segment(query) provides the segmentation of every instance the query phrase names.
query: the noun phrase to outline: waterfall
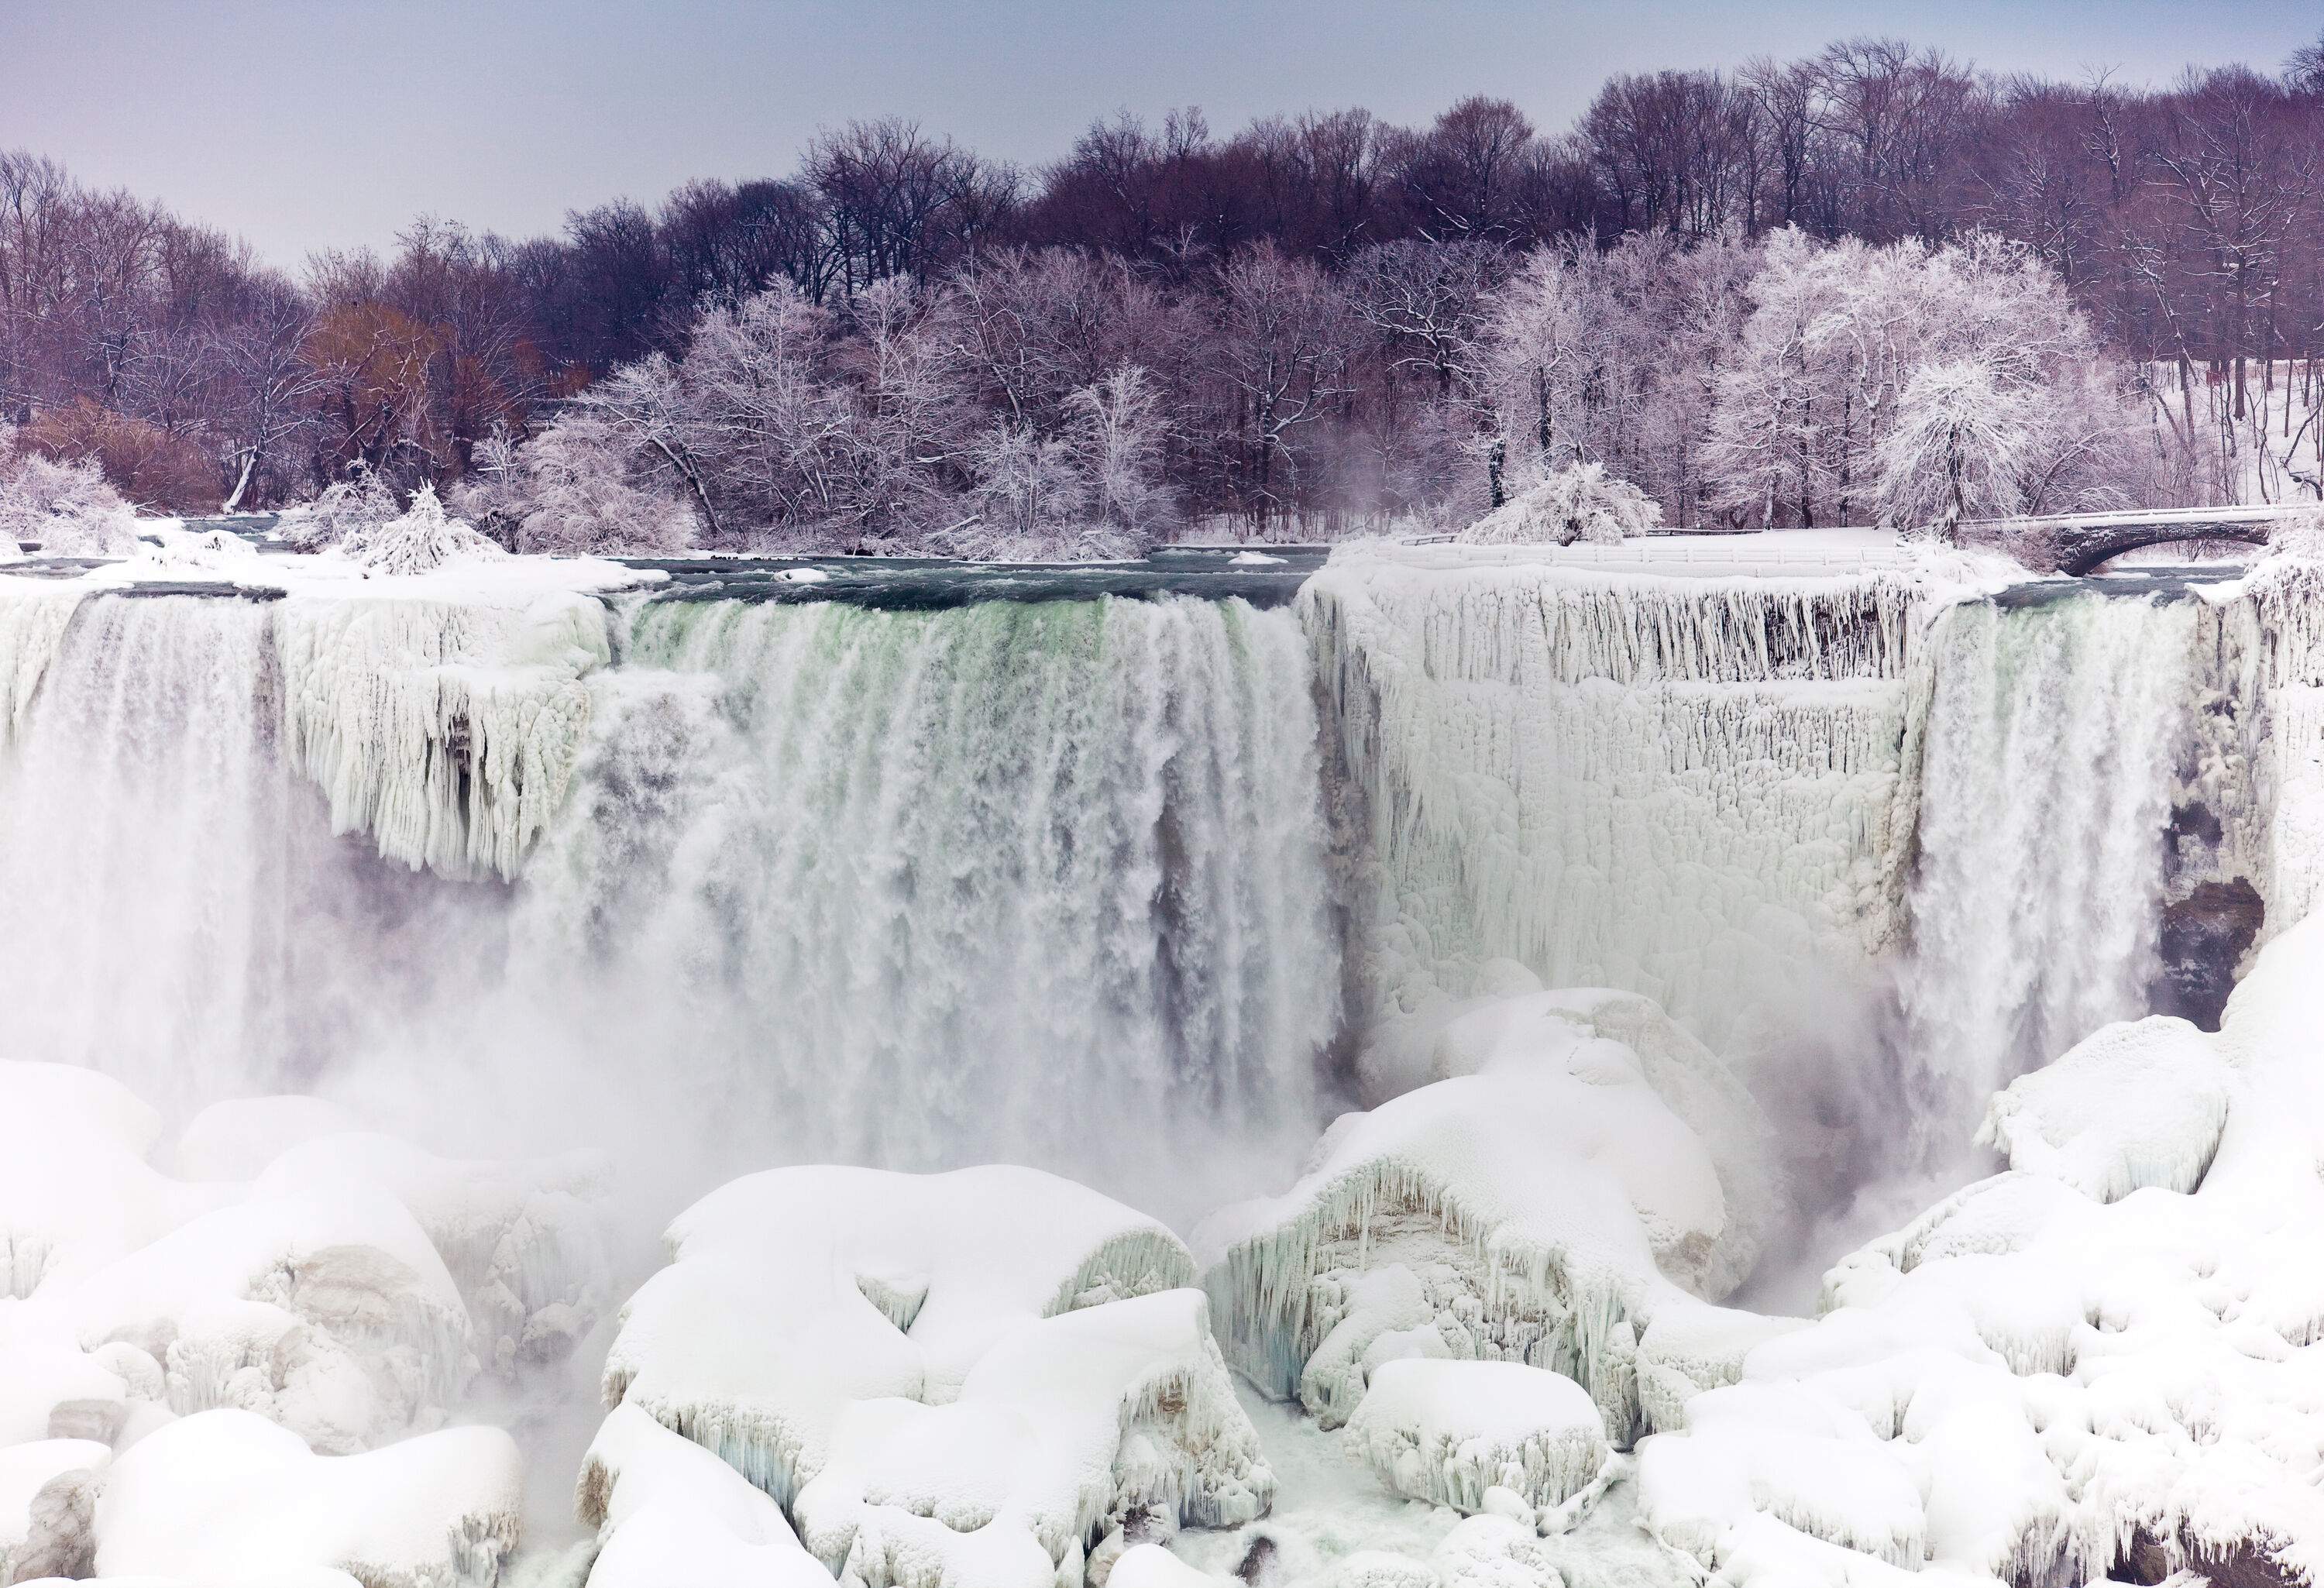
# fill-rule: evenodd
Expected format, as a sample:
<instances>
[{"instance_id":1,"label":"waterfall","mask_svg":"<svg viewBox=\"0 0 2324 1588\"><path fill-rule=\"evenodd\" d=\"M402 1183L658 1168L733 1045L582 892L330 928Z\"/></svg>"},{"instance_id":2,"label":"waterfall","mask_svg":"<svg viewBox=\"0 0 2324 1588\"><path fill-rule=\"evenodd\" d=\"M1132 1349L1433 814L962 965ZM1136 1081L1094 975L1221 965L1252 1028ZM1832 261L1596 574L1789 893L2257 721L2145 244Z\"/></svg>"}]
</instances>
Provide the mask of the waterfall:
<instances>
[{"instance_id":1,"label":"waterfall","mask_svg":"<svg viewBox=\"0 0 2324 1588\"><path fill-rule=\"evenodd\" d=\"M1175 1122L1234 1122L1239 1133L1305 1129L1312 1120L1315 1057L1336 1026L1338 969L1325 899L1314 711L1296 623L1237 603L1108 601L978 605L943 614L879 613L840 605L650 604L635 614L620 668L598 676L595 735L565 812L529 868L515 928L523 979L552 978L558 967L675 1006L693 1044L761 1055L747 1076L767 1112L826 1155L933 1168L990 1156L1120 1164L1162 1145Z\"/></svg>"},{"instance_id":2,"label":"waterfall","mask_svg":"<svg viewBox=\"0 0 2324 1588\"><path fill-rule=\"evenodd\" d=\"M584 622L567 600L429 622L432 604L296 596L279 602L88 596L62 620L12 589L0 612L25 704L0 784L1 1048L101 1066L171 1108L298 1082L392 1107L419 1093L484 1121L614 1141L636 1131L673 1154L747 1167L825 1158L927 1169L998 1158L1038 1163L1124 1189L1181 1184L1235 1147L1304 1140L1315 1125L1317 1055L1338 1026L1338 977L1307 655L1293 614L1192 599L983 604L940 613L883 614L829 604L649 603Z\"/></svg>"},{"instance_id":3,"label":"waterfall","mask_svg":"<svg viewBox=\"0 0 2324 1588\"><path fill-rule=\"evenodd\" d=\"M1970 600L1940 613L1928 637L1931 690L1925 712L1915 865L1910 890L1911 947L1903 985L1918 1131L1938 1154L1961 1150L1990 1093L2109 1021L2145 1014L2153 975L2171 809L2195 685L2196 603L2076 594L2031 605Z\"/></svg>"}]
</instances>

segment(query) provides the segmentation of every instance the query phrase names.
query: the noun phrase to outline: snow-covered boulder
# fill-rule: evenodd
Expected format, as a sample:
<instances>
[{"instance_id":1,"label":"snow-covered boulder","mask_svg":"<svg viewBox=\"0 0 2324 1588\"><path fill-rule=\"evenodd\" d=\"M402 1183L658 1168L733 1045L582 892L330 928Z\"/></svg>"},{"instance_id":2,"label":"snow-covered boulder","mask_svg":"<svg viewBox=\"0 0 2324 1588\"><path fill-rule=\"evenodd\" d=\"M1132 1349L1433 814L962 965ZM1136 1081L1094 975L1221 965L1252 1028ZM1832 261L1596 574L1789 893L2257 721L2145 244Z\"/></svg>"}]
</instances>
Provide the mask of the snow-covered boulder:
<instances>
[{"instance_id":1,"label":"snow-covered boulder","mask_svg":"<svg viewBox=\"0 0 2324 1588\"><path fill-rule=\"evenodd\" d=\"M506 1379L526 1367L561 1361L594 1325L607 1302L611 1271L603 1197L605 1166L592 1154L517 1161L445 1159L387 1134L359 1132L319 1137L284 1150L257 1177L256 1194L340 1186L386 1189L412 1214L453 1278L466 1307L482 1365Z\"/></svg>"},{"instance_id":2,"label":"snow-covered boulder","mask_svg":"<svg viewBox=\"0 0 2324 1588\"><path fill-rule=\"evenodd\" d=\"M1028 1168L992 1166L924 1177L835 1167L772 1170L726 1185L679 1216L667 1235L674 1260L632 1297L606 1362L605 1394L617 1413L641 1412L715 1452L760 1489L786 1504L807 1547L828 1569L866 1584L1042 1584L1081 1574L1088 1549L1138 1515L1221 1527L1250 1519L1267 1508L1274 1485L1218 1352L1186 1248L1163 1226L1087 1188Z\"/></svg>"},{"instance_id":3,"label":"snow-covered boulder","mask_svg":"<svg viewBox=\"0 0 2324 1588\"><path fill-rule=\"evenodd\" d=\"M113 1462L95 1506L96 1571L99 1578L143 1576L201 1583L247 1583L332 1571L345 1572L369 1588L489 1588L516 1540L521 1486L521 1458L512 1439L497 1428L450 1428L359 1455L317 1456L295 1434L247 1412L223 1408L187 1417L156 1432Z\"/></svg>"},{"instance_id":4,"label":"snow-covered boulder","mask_svg":"<svg viewBox=\"0 0 2324 1588\"><path fill-rule=\"evenodd\" d=\"M475 1370L466 1309L439 1255L405 1206L383 1191L349 1185L330 1190L258 1196L204 1214L81 1280L62 1298L84 1349L126 1343L162 1364L168 1405L181 1415L223 1406L260 1412L328 1452L354 1451L440 1418Z\"/></svg>"},{"instance_id":5,"label":"snow-covered boulder","mask_svg":"<svg viewBox=\"0 0 2324 1588\"><path fill-rule=\"evenodd\" d=\"M668 1429L634 1407L615 1407L601 1427L585 1458L576 1507L581 1520L598 1528L600 1548L588 1576L589 1588L825 1588L832 1578L801 1546L779 1505L709 1451Z\"/></svg>"},{"instance_id":6,"label":"snow-covered boulder","mask_svg":"<svg viewBox=\"0 0 2324 1588\"><path fill-rule=\"evenodd\" d=\"M1150 1510L1176 1524L1236 1528L1263 1513L1275 1487L1209 1329L1204 1294L1185 1288L1062 1314L1015 1330L978 1360L955 1399L935 1407L897 1398L860 1402L842 1415L825 1468L802 1488L793 1507L805 1543L828 1569L870 1586L1007 1581L1035 1588L1083 1561L1091 1545Z\"/></svg>"},{"instance_id":7,"label":"snow-covered boulder","mask_svg":"<svg viewBox=\"0 0 2324 1588\"><path fill-rule=\"evenodd\" d=\"M0 1448L0 1583L19 1583L46 1576L69 1577L87 1574L93 1544L89 1528L97 1474L113 1456L106 1444L78 1439L49 1439Z\"/></svg>"},{"instance_id":8,"label":"snow-covered boulder","mask_svg":"<svg viewBox=\"0 0 2324 1588\"><path fill-rule=\"evenodd\" d=\"M1508 1507L1556 1531L1568 1501L1592 1495L1612 1479L1615 1460L1597 1407L1578 1384L1561 1375L1518 1362L1403 1359L1382 1363L1348 1426L1348 1436L1390 1488L1402 1494L1472 1514Z\"/></svg>"},{"instance_id":9,"label":"snow-covered boulder","mask_svg":"<svg viewBox=\"0 0 2324 1588\"><path fill-rule=\"evenodd\" d=\"M1319 1141L1308 1171L1285 1196L1222 1211L1197 1233L1211 1263L1207 1279L1234 1364L1270 1396L1296 1397L1329 1427L1347 1418L1382 1362L1410 1356L1508 1360L1563 1371L1588 1389L1615 1444L1627 1445L1639 1429L1637 1339L1660 1309L1690 1304L1689 1285L1721 1294L1756 1260L1770 1204L1759 1117L1725 1067L1692 1039L1681 1039L1646 1001L1621 993L1527 993L1462 1005L1420 1048L1436 1079L1369 1113L1342 1117Z\"/></svg>"},{"instance_id":10,"label":"snow-covered boulder","mask_svg":"<svg viewBox=\"0 0 2324 1588\"><path fill-rule=\"evenodd\" d=\"M2169 1019L2108 1027L1996 1100L1987 1131L2018 1167L1969 1186L1831 1269L1818 1321L1749 1342L1740 1329L1705 1328L1698 1355L1740 1348L1740 1366L1683 1403L1683 1425L1644 1444L1640 1460L1640 1518L1656 1536L1735 1583L1879 1582L1877 1568L1932 1566L1968 1580L2077 1583L2130 1570L2147 1582L2176 1570L2235 1583L2312 1583L2324 1570L2324 1297L2312 1233L2324 1221L2324 1088L2316 1081L2324 1003L2324 921L2312 916L2269 945L2234 996L2216 1037Z\"/></svg>"},{"instance_id":11,"label":"snow-covered boulder","mask_svg":"<svg viewBox=\"0 0 2324 1588\"><path fill-rule=\"evenodd\" d=\"M978 1359L1013 1331L1043 1316L1190 1284L1192 1256L1163 1225L1077 1184L1027 1168L992 1165L928 1177L816 1165L767 1171L726 1184L680 1214L665 1236L674 1261L642 1285L626 1306L604 1376L608 1405L628 1400L723 1454L757 1485L783 1500L822 1467L838 1413L854 1400L896 1396L936 1405L955 1399Z\"/></svg>"},{"instance_id":12,"label":"snow-covered boulder","mask_svg":"<svg viewBox=\"0 0 2324 1588\"><path fill-rule=\"evenodd\" d=\"M2022 1077L1995 1097L1977 1141L2005 1151L2013 1168L2061 1179L2086 1196L2108 1203L2150 1185L2183 1194L2196 1190L2218 1148L2228 1113L2231 1072L2210 1038L2183 1019L2159 1016L2098 1030L2049 1066Z\"/></svg>"}]
</instances>

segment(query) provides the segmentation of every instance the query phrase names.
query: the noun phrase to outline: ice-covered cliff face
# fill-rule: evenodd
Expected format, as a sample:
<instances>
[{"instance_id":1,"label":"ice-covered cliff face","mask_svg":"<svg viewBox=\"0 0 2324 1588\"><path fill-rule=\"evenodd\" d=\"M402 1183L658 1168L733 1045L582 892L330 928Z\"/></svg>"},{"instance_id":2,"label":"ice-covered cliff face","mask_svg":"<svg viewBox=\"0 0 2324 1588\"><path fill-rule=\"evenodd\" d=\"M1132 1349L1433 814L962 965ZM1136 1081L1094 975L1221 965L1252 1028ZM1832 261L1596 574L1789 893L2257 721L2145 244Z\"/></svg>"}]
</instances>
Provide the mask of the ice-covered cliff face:
<instances>
[{"instance_id":1,"label":"ice-covered cliff face","mask_svg":"<svg viewBox=\"0 0 2324 1588\"><path fill-rule=\"evenodd\" d=\"M1150 1184L1171 1157L1312 1130L1318 1052L1337 1026L1339 968L1327 909L1315 725L1305 645L1293 615L1200 601L995 604L931 614L676 602L613 610L576 596L455 604L297 593L282 601L86 595L13 580L0 595L0 724L14 725L0 769L0 1048L106 1067L171 1107L292 1084L463 1101L485 1118L655 1127L749 1158L825 1156L923 1168L998 1157L1053 1165L1119 1187Z\"/></svg>"},{"instance_id":2,"label":"ice-covered cliff face","mask_svg":"<svg viewBox=\"0 0 2324 1588\"><path fill-rule=\"evenodd\" d=\"M1609 575L1424 549L1344 553L1308 583L1301 602L1333 711L1326 740L1338 747L1363 858L1354 951L1380 1019L1418 1011L1435 997L1469 995L1490 960L1517 960L1551 986L1612 985L1652 996L1717 1046L1742 1036L1770 1004L1799 992L1787 970L1815 960L1855 967L1896 936L1900 839L1910 836L1895 806L1904 735L1911 586L1895 576L1746 581Z\"/></svg>"}]
</instances>

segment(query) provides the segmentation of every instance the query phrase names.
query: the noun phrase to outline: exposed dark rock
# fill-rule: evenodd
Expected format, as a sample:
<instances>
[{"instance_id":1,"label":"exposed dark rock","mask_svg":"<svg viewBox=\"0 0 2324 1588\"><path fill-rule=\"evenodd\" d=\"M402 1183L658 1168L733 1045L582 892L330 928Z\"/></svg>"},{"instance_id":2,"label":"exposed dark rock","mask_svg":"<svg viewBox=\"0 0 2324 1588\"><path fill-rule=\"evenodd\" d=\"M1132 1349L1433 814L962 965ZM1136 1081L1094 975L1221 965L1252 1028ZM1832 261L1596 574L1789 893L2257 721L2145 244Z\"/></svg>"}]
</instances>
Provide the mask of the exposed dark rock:
<instances>
[{"instance_id":1,"label":"exposed dark rock","mask_svg":"<svg viewBox=\"0 0 2324 1588\"><path fill-rule=\"evenodd\" d=\"M2136 1530L2107 1576L2109 1582L2152 1585L2165 1583L2176 1569L2191 1570L2217 1588L2311 1588L2307 1575L2278 1562L2262 1541L2241 1541L2227 1548L2182 1540L2180 1566L2174 1568L2161 1538L2144 1529Z\"/></svg>"},{"instance_id":2,"label":"exposed dark rock","mask_svg":"<svg viewBox=\"0 0 2324 1588\"><path fill-rule=\"evenodd\" d=\"M2160 937L2161 968L2151 993L2154 1012L2181 1016L2206 1030L2216 1030L2240 965L2264 923L2264 901L2249 880L2238 877L2227 882L2206 881L2163 906Z\"/></svg>"}]
</instances>

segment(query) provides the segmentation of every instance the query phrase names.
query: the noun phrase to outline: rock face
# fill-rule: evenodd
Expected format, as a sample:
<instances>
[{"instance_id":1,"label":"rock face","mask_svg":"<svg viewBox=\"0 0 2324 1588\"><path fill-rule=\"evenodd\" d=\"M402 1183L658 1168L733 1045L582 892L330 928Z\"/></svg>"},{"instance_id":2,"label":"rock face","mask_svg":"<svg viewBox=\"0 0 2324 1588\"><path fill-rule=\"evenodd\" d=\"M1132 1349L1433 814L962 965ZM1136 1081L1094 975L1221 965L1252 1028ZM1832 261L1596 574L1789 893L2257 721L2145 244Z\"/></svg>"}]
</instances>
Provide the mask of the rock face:
<instances>
[{"instance_id":1,"label":"rock face","mask_svg":"<svg viewBox=\"0 0 2324 1588\"><path fill-rule=\"evenodd\" d=\"M2153 1011L2186 1019L2205 1030L2216 1030L2235 982L2236 969L2262 929L2266 913L2264 901L2249 880L2239 877L2228 881L2199 882L2185 897L2168 900L2163 907L2159 945L2160 966L2152 991Z\"/></svg>"},{"instance_id":2,"label":"rock face","mask_svg":"<svg viewBox=\"0 0 2324 1588\"><path fill-rule=\"evenodd\" d=\"M2158 512L2088 515L2068 518L2006 520L1963 523L1953 533L1958 545L2003 551L2035 572L2081 575L2091 572L2114 557L2144 547L2185 540L2230 541L2261 547L2268 546L2277 519L2273 512L2226 509L2195 513Z\"/></svg>"}]
</instances>

